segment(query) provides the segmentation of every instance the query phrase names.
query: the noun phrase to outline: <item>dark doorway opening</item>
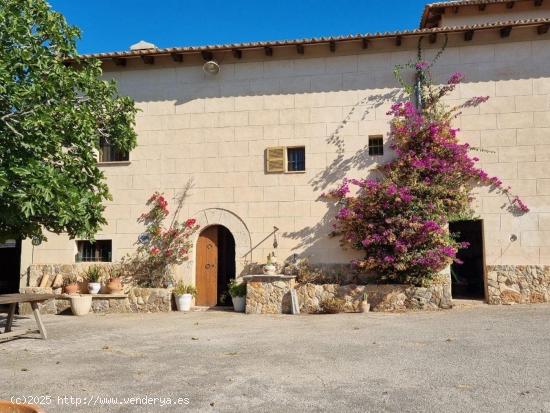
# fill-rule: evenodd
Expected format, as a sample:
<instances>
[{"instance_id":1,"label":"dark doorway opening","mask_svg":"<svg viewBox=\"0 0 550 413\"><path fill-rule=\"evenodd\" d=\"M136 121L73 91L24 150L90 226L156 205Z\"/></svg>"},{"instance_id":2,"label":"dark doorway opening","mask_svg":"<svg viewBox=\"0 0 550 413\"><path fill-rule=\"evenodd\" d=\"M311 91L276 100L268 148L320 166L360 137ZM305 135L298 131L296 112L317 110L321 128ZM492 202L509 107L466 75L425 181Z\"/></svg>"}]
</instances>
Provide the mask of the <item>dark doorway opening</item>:
<instances>
[{"instance_id":1,"label":"dark doorway opening","mask_svg":"<svg viewBox=\"0 0 550 413\"><path fill-rule=\"evenodd\" d=\"M452 294L453 298L476 299L485 299L484 265L483 230L483 220L462 220L458 221L450 222L449 226L450 232L456 235L456 239L461 242L468 242L470 247L458 250L457 257L463 264L455 263L451 264Z\"/></svg>"},{"instance_id":2,"label":"dark doorway opening","mask_svg":"<svg viewBox=\"0 0 550 413\"><path fill-rule=\"evenodd\" d=\"M0 274L0 294L18 293L20 284L20 272L21 250L21 240L8 240L3 243L0 243L0 261L1 265Z\"/></svg>"},{"instance_id":3,"label":"dark doorway opening","mask_svg":"<svg viewBox=\"0 0 550 413\"><path fill-rule=\"evenodd\" d=\"M207 227L200 233L197 244L196 282L197 294L196 303L200 306L222 306L231 304L231 299L228 294L228 284L231 278L235 278L236 267L235 262L235 243L232 233L226 228L219 225Z\"/></svg>"}]
</instances>

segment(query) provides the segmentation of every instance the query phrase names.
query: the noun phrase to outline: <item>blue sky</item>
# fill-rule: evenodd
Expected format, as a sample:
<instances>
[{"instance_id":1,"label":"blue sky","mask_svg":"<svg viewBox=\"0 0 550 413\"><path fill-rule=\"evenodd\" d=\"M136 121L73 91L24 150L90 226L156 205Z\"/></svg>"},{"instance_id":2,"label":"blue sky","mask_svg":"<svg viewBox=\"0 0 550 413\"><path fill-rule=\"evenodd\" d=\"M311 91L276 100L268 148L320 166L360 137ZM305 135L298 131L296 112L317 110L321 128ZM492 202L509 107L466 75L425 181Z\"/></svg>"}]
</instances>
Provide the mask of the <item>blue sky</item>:
<instances>
[{"instance_id":1,"label":"blue sky","mask_svg":"<svg viewBox=\"0 0 550 413\"><path fill-rule=\"evenodd\" d=\"M399 30L416 28L426 1L420 0L184 0L50 0L51 7L64 14L70 23L81 28L83 37L78 46L81 53L88 53L127 50L131 44L143 39L162 47L220 44L251 41L274 40Z\"/></svg>"}]
</instances>

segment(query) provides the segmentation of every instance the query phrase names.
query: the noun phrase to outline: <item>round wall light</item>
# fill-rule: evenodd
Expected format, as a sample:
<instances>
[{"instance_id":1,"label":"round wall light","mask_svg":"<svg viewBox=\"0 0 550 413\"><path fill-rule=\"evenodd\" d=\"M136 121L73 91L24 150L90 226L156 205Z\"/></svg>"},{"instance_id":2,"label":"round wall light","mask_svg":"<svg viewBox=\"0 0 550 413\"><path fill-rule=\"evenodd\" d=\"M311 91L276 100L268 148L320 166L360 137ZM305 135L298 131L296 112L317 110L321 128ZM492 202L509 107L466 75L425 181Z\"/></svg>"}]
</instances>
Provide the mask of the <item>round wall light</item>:
<instances>
[{"instance_id":1,"label":"round wall light","mask_svg":"<svg viewBox=\"0 0 550 413\"><path fill-rule=\"evenodd\" d=\"M212 75L216 75L220 72L220 68L219 64L215 61L214 60L210 60L210 61L205 62L203 66L203 71L208 74Z\"/></svg>"}]
</instances>

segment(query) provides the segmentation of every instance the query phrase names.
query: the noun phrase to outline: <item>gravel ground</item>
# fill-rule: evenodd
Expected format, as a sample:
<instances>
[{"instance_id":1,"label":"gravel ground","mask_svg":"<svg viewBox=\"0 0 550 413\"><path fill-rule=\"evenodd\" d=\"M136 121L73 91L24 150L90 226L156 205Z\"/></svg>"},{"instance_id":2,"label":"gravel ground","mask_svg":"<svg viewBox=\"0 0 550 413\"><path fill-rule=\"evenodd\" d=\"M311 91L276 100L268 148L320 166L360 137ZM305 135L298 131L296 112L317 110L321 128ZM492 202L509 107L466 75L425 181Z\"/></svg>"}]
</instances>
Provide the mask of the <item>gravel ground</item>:
<instances>
[{"instance_id":1,"label":"gravel ground","mask_svg":"<svg viewBox=\"0 0 550 413\"><path fill-rule=\"evenodd\" d=\"M0 343L0 398L39 396L46 412L66 412L297 411L484 412L550 412L550 304L525 306L482 306L429 313L272 316L248 315L225 312L91 315L83 317L63 316L43 316L50 338L46 341L35 339L19 339ZM34 327L34 319L17 318L16 327Z\"/></svg>"}]
</instances>

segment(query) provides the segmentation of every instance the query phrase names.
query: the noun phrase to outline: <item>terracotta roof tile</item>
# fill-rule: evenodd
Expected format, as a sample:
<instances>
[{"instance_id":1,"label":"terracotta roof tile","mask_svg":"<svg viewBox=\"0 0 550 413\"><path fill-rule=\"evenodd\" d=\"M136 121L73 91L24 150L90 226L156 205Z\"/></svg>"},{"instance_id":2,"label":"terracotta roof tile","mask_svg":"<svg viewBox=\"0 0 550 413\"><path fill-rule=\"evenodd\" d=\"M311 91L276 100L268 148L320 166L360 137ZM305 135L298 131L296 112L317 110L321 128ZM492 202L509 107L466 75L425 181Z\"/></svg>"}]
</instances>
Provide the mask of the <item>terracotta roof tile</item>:
<instances>
[{"instance_id":1,"label":"terracotta roof tile","mask_svg":"<svg viewBox=\"0 0 550 413\"><path fill-rule=\"evenodd\" d=\"M508 3L512 0L457 0L453 1L435 2L426 5L424 9L423 13L421 17L420 28L424 28L426 25L426 21L429 15L432 10L440 8L457 7L463 6L482 5L497 4L504 3ZM527 0L514 0L517 1L529 1Z\"/></svg>"},{"instance_id":2,"label":"terracotta roof tile","mask_svg":"<svg viewBox=\"0 0 550 413\"><path fill-rule=\"evenodd\" d=\"M288 46L296 45L319 44L333 42L341 42L366 39L367 40L390 38L399 36L404 37L417 37L425 34L462 32L472 30L480 30L507 27L508 26L518 27L525 26L533 26L543 24L550 24L550 18L541 18L537 19L526 19L458 26L450 27L440 27L425 29L418 29L388 32L380 32L363 34L297 39L291 40L269 41L238 43L215 45L162 48L146 49L139 50L89 54L81 55L82 58L97 58L101 59L118 58L129 58L150 55L169 55L173 53L199 53L203 51L229 51L235 49L245 50L248 49L256 49L265 47ZM495 0L484 0L487 1L497 1Z\"/></svg>"}]
</instances>

